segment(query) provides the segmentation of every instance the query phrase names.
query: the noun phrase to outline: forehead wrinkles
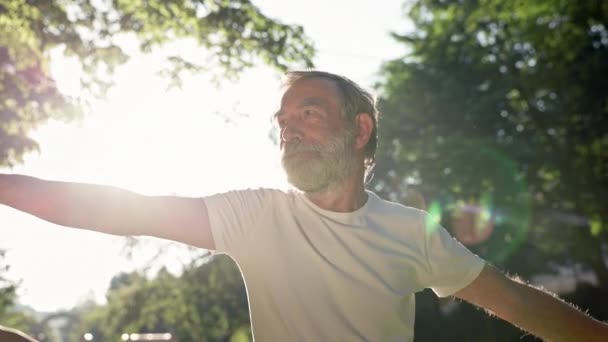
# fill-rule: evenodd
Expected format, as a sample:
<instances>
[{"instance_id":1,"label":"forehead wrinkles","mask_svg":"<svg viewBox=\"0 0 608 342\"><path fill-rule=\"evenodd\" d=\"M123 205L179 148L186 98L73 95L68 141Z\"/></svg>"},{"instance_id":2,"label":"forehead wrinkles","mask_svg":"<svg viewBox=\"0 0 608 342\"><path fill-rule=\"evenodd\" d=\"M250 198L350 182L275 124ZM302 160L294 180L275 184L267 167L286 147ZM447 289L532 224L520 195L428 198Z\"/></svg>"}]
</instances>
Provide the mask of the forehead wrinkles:
<instances>
[{"instance_id":1,"label":"forehead wrinkles","mask_svg":"<svg viewBox=\"0 0 608 342\"><path fill-rule=\"evenodd\" d=\"M321 97L314 96L312 97L308 97L303 99L296 103L295 108L301 108L309 106L313 106L321 108L328 112L331 108L326 99ZM273 116L273 120L275 121L281 118L284 114L283 109L278 110ZM282 104L282 108L284 107Z\"/></svg>"},{"instance_id":2,"label":"forehead wrinkles","mask_svg":"<svg viewBox=\"0 0 608 342\"><path fill-rule=\"evenodd\" d=\"M312 104L323 105L330 109L335 105L339 111L342 111L343 105L343 92L340 88L334 81L320 78L307 78L303 79L299 79L292 84L287 86L281 100L281 108L284 108L287 103L294 100L298 101L295 105L301 105L300 102L311 99L316 98L317 103L310 103Z\"/></svg>"}]
</instances>

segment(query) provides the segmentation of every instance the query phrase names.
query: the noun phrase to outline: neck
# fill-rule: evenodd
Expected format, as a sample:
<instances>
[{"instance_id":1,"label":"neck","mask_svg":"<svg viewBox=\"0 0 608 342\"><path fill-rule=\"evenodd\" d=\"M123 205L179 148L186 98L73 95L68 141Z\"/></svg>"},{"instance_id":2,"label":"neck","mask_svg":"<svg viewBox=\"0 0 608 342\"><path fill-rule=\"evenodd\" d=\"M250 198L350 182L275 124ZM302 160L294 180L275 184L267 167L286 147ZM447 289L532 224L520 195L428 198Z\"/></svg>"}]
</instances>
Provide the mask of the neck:
<instances>
[{"instance_id":1,"label":"neck","mask_svg":"<svg viewBox=\"0 0 608 342\"><path fill-rule=\"evenodd\" d=\"M337 212L352 212L364 206L367 201L368 196L365 190L363 172L355 172L339 184L335 184L324 190L312 193L305 193L305 196L312 202L319 207L326 210Z\"/></svg>"}]
</instances>

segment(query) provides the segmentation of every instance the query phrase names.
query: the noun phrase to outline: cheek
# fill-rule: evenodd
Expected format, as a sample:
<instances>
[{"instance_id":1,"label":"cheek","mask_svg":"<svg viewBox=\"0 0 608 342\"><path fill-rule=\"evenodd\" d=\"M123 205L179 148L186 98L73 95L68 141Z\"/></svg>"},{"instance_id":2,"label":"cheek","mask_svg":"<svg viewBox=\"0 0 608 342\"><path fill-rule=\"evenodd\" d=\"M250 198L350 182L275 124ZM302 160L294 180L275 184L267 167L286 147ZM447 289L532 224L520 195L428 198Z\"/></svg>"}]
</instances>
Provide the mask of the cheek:
<instances>
[{"instance_id":1,"label":"cheek","mask_svg":"<svg viewBox=\"0 0 608 342\"><path fill-rule=\"evenodd\" d=\"M305 131L307 135L316 139L322 139L331 138L335 133L340 131L340 127L335 127L324 122L319 122L317 123L310 123L306 125Z\"/></svg>"}]
</instances>

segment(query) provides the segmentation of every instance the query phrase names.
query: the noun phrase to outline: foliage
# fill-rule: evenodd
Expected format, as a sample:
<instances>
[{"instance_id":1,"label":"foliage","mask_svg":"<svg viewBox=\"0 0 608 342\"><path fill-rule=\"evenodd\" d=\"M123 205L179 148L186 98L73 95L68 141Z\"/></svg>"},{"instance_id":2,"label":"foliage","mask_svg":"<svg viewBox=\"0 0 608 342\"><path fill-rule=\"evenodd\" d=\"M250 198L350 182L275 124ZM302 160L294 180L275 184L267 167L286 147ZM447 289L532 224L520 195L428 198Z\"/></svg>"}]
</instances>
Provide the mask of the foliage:
<instances>
[{"instance_id":1,"label":"foliage","mask_svg":"<svg viewBox=\"0 0 608 342\"><path fill-rule=\"evenodd\" d=\"M21 330L27 331L34 325L34 320L26 314L15 310L16 292L18 284L11 280L5 278L3 275L7 273L9 266L4 264L3 260L5 255L4 251L0 250L0 324L4 326Z\"/></svg>"},{"instance_id":2,"label":"foliage","mask_svg":"<svg viewBox=\"0 0 608 342\"><path fill-rule=\"evenodd\" d=\"M162 269L155 278L150 280L138 273L124 274L115 277L107 295L108 304L96 308L84 316L83 323L76 333L80 336L87 332L92 332L96 339L109 341L119 340L123 333L147 333L170 332L180 340L187 341L227 341L234 335L239 341L243 341L243 330L246 337L250 335L246 292L238 267L227 257L214 257L212 261L199 266L192 264L179 278Z\"/></svg>"},{"instance_id":3,"label":"foliage","mask_svg":"<svg viewBox=\"0 0 608 342\"><path fill-rule=\"evenodd\" d=\"M8 314L9 309L11 308L14 303L15 297L16 285L11 281L2 276L2 273L7 273L9 266L0 263L0 321L4 321L4 317ZM0 249L0 262L4 259L5 252Z\"/></svg>"},{"instance_id":4,"label":"foliage","mask_svg":"<svg viewBox=\"0 0 608 342\"><path fill-rule=\"evenodd\" d=\"M607 222L608 140L608 47L608 4L601 1L578 2L555 0L529 2L498 0L417 0L409 5L409 13L417 28L415 33L393 36L412 51L404 58L387 62L381 70L382 80L378 85L381 95L380 149L373 187L387 197L429 210L466 243L468 235L459 231L459 225L467 221L469 234L481 238L468 241L473 250L511 272L529 276L553 271L556 265L579 265L583 271L593 270L598 280L595 288L579 284L570 300L600 319L608 318L606 310L593 304L607 299L608 277L605 261L608 242ZM475 341L537 340L530 336L521 337L521 332L468 306L439 301L426 291L417 296L416 340ZM446 329L435 329L438 324Z\"/></svg>"},{"instance_id":5,"label":"foliage","mask_svg":"<svg viewBox=\"0 0 608 342\"><path fill-rule=\"evenodd\" d=\"M442 215L444 224L454 226L454 213L460 210L477 213L477 221L486 220L493 233L486 242L474 248L485 257L514 271L528 275L549 270L552 266L580 264L597 274L600 286L608 286L608 274L604 260L608 241L608 99L608 3L600 0L580 2L561 0L545 0L532 2L497 0L418 0L409 7L409 13L417 28L415 33L393 36L412 50L408 56L385 64L381 72L383 80L378 86L383 96L381 104L384 116L380 126L380 144L379 167L374 185L376 189L397 200L407 201L415 189L424 194Z\"/></svg>"},{"instance_id":6,"label":"foliage","mask_svg":"<svg viewBox=\"0 0 608 342\"><path fill-rule=\"evenodd\" d=\"M0 109L0 166L11 166L22 161L22 154L37 148L36 142L27 135L33 129L50 119L70 119L78 116L87 99L103 96L110 84L113 70L128 59L124 42L136 42L140 51L149 52L162 48L176 41L188 39L208 52L206 59L192 61L179 54L167 56L167 65L163 72L177 82L184 71L211 71L215 69L218 76L233 77L259 59L271 66L282 70L296 63L311 66L312 46L301 27L287 25L265 16L248 0L120 0L46 1L0 0ZM81 79L82 97L72 98L60 93L49 69L51 51L60 51L66 56L76 57L81 64L83 73Z\"/></svg>"}]
</instances>

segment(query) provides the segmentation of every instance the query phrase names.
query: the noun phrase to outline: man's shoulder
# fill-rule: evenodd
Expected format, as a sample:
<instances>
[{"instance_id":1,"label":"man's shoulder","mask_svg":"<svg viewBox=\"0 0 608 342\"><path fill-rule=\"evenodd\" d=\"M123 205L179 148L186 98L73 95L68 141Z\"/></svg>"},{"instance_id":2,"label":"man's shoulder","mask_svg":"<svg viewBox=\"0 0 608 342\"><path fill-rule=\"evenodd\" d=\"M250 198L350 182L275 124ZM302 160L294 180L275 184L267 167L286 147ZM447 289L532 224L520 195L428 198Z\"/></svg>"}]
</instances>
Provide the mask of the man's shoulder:
<instances>
[{"instance_id":1,"label":"man's shoulder","mask_svg":"<svg viewBox=\"0 0 608 342\"><path fill-rule=\"evenodd\" d=\"M234 201L241 202L258 202L262 203L267 202L286 200L293 195L288 191L277 188L261 187L256 188L251 188L237 189L213 194L205 197L205 201L218 201L216 200L234 202Z\"/></svg>"},{"instance_id":2,"label":"man's shoulder","mask_svg":"<svg viewBox=\"0 0 608 342\"><path fill-rule=\"evenodd\" d=\"M419 218L427 213L424 210L417 208L405 205L401 203L389 200L384 199L375 193L368 190L370 197L373 211L382 214L388 214L401 215L414 218Z\"/></svg>"},{"instance_id":3,"label":"man's shoulder","mask_svg":"<svg viewBox=\"0 0 608 342\"><path fill-rule=\"evenodd\" d=\"M291 191L278 188L266 187L259 187L255 188L250 188L239 190L234 191L248 193L255 196L272 197L279 198L284 197L288 197L293 196L293 192Z\"/></svg>"},{"instance_id":4,"label":"man's shoulder","mask_svg":"<svg viewBox=\"0 0 608 342\"><path fill-rule=\"evenodd\" d=\"M425 218L426 212L420 209L408 206L394 201L383 199L379 196L374 194L370 196L370 206L367 212L367 218L369 223L374 230L389 238L393 241L402 243L409 250L413 249L420 251L424 240L425 222Z\"/></svg>"}]
</instances>

